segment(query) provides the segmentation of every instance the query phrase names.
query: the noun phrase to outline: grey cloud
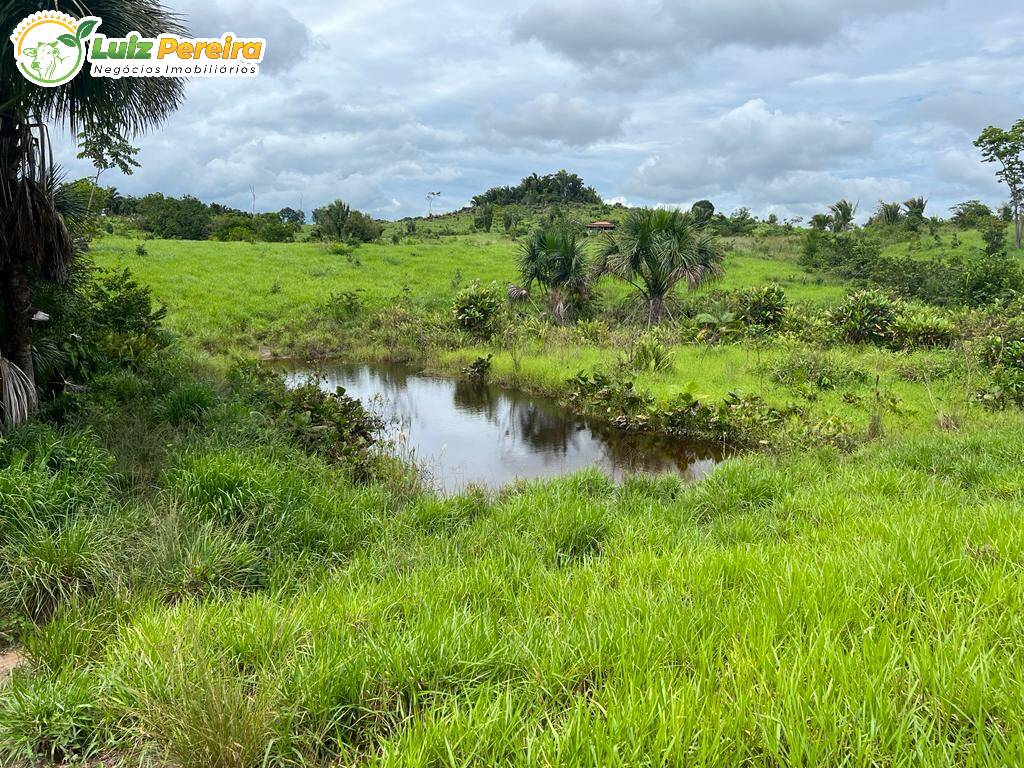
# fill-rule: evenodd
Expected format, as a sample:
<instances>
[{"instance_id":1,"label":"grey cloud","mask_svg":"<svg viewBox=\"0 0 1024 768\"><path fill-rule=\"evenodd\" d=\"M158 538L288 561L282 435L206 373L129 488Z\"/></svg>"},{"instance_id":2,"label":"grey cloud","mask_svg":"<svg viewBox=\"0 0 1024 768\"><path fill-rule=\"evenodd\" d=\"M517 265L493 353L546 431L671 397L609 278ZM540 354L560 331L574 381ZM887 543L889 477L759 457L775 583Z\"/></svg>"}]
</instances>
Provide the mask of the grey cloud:
<instances>
[{"instance_id":1,"label":"grey cloud","mask_svg":"<svg viewBox=\"0 0 1024 768\"><path fill-rule=\"evenodd\" d=\"M564 3L536 3L513 19L513 39L520 41L536 41L550 50L588 67L648 71L691 64L697 57L723 47L738 45L766 50L789 46L818 47L844 33L854 23L913 10L946 5L944 0L846 0L840 3L811 0L716 0L645 0L627 5L613 0L574 0Z\"/></svg>"},{"instance_id":2,"label":"grey cloud","mask_svg":"<svg viewBox=\"0 0 1024 768\"><path fill-rule=\"evenodd\" d=\"M1008 125L1020 117L1020 104L1001 95L951 89L946 91L928 95L919 101L912 114L915 119L923 121L944 123L962 130L971 136L977 136L988 124Z\"/></svg>"},{"instance_id":3,"label":"grey cloud","mask_svg":"<svg viewBox=\"0 0 1024 768\"><path fill-rule=\"evenodd\" d=\"M584 147L620 136L629 111L622 107L597 107L581 97L563 97L553 93L544 93L506 112L487 111L479 120L484 129L514 142L552 142L574 147Z\"/></svg>"},{"instance_id":4,"label":"grey cloud","mask_svg":"<svg viewBox=\"0 0 1024 768\"><path fill-rule=\"evenodd\" d=\"M227 32L239 35L265 38L267 42L261 72L271 74L288 71L317 48L323 48L308 26L299 20L283 5L243 2L232 0L225 2L201 2L191 0L180 12L185 18L191 34L198 37L218 37Z\"/></svg>"},{"instance_id":5,"label":"grey cloud","mask_svg":"<svg viewBox=\"0 0 1024 768\"><path fill-rule=\"evenodd\" d=\"M873 143L874 133L871 126L839 118L801 113L790 114L770 109L762 99L754 99L715 118L702 123L685 126L686 141L670 145L640 164L630 189L632 193L648 197L683 196L697 184L711 180L719 186L741 183L749 180L769 181L788 171L821 169L839 166L847 157L867 151Z\"/></svg>"}]
</instances>

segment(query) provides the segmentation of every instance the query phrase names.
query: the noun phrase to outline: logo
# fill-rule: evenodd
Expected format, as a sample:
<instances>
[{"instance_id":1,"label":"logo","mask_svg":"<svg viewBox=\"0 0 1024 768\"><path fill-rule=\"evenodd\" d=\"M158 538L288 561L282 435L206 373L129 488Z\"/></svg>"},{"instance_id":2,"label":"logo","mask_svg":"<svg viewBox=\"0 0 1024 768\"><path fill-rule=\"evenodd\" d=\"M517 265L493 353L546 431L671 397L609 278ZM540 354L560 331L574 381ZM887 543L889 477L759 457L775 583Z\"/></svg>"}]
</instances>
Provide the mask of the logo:
<instances>
[{"instance_id":1,"label":"logo","mask_svg":"<svg viewBox=\"0 0 1024 768\"><path fill-rule=\"evenodd\" d=\"M44 87L56 87L71 81L81 70L87 61L90 65L89 74L93 77L255 77L264 56L266 41L262 38L239 38L228 32L218 38L191 38L169 33L147 38L137 32L130 32L126 37L110 38L96 32L102 21L97 17L86 17L77 20L64 13L47 11L34 13L22 21L11 36L18 68L29 81Z\"/></svg>"},{"instance_id":2,"label":"logo","mask_svg":"<svg viewBox=\"0 0 1024 768\"><path fill-rule=\"evenodd\" d=\"M14 45L14 55L19 69L29 81L45 87L55 87L71 81L82 68L86 60L85 42L101 22L97 17L87 17L77 20L64 13L47 11L34 13L22 21L11 36L11 40Z\"/></svg>"}]
</instances>

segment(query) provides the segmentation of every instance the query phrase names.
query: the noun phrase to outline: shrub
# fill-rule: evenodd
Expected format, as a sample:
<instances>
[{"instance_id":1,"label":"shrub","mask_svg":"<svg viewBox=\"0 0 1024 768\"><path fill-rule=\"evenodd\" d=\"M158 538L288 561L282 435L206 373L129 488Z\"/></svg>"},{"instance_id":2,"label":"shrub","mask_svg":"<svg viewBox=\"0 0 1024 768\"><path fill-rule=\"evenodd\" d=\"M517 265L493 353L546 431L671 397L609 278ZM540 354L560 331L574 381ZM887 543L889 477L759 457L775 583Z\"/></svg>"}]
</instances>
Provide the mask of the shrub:
<instances>
[{"instance_id":1,"label":"shrub","mask_svg":"<svg viewBox=\"0 0 1024 768\"><path fill-rule=\"evenodd\" d=\"M658 417L659 426L666 431L684 438L701 441L721 443L734 446L754 445L766 443L772 431L782 423L789 412L769 406L758 396L731 393L719 403L708 403L695 396L691 390L676 396Z\"/></svg>"},{"instance_id":2,"label":"shrub","mask_svg":"<svg viewBox=\"0 0 1024 768\"><path fill-rule=\"evenodd\" d=\"M830 233L812 229L806 234L804 246L799 262L804 266L814 269L827 269L849 279L866 280L871 276L873 268L881 254L881 246L876 239L867 237L860 233Z\"/></svg>"},{"instance_id":3,"label":"shrub","mask_svg":"<svg viewBox=\"0 0 1024 768\"><path fill-rule=\"evenodd\" d=\"M991 335L982 339L978 353L979 360L991 370L991 383L978 393L978 399L984 404L993 408L1004 408L1010 405L1024 405L1024 337L1012 335L1010 330L1003 336Z\"/></svg>"},{"instance_id":4,"label":"shrub","mask_svg":"<svg viewBox=\"0 0 1024 768\"><path fill-rule=\"evenodd\" d=\"M485 357L478 357L471 363L462 370L463 375L470 379L477 381L482 381L486 380L490 372L492 365L492 355L489 354Z\"/></svg>"},{"instance_id":5,"label":"shrub","mask_svg":"<svg viewBox=\"0 0 1024 768\"><path fill-rule=\"evenodd\" d=\"M963 259L962 296L965 304L974 307L990 304L999 299L1011 298L1024 288L1024 276L1016 259L1005 253L990 255L976 254Z\"/></svg>"},{"instance_id":6,"label":"shrub","mask_svg":"<svg viewBox=\"0 0 1024 768\"><path fill-rule=\"evenodd\" d=\"M830 390L849 384L868 381L868 374L834 353L811 350L801 350L793 353L772 369L772 377L776 382L798 388L810 386L823 390Z\"/></svg>"},{"instance_id":7,"label":"shrub","mask_svg":"<svg viewBox=\"0 0 1024 768\"><path fill-rule=\"evenodd\" d=\"M866 343L889 347L895 339L895 325L902 309L901 304L877 290L862 290L850 294L845 301L834 308L830 313L830 317L843 341L850 343Z\"/></svg>"},{"instance_id":8,"label":"shrub","mask_svg":"<svg viewBox=\"0 0 1024 768\"><path fill-rule=\"evenodd\" d=\"M742 291L737 295L736 304L737 314L744 324L748 326L756 326L767 329L776 329L782 324L787 306L786 296L782 288L775 284L750 288Z\"/></svg>"},{"instance_id":9,"label":"shrub","mask_svg":"<svg viewBox=\"0 0 1024 768\"><path fill-rule=\"evenodd\" d=\"M951 320L939 311L929 307L917 305L904 306L900 313L893 328L895 342L897 346L908 349L934 347L949 347L957 337L957 327Z\"/></svg>"},{"instance_id":10,"label":"shrub","mask_svg":"<svg viewBox=\"0 0 1024 768\"><path fill-rule=\"evenodd\" d=\"M286 387L282 376L258 364L239 364L228 373L232 388L241 399L268 414L289 438L306 452L317 454L331 461L347 464L362 478L369 469L369 451L376 439L376 434L382 426L380 419L365 410L359 401L346 395L342 387L332 392L325 391L316 377L312 377L302 384L293 388Z\"/></svg>"},{"instance_id":11,"label":"shrub","mask_svg":"<svg viewBox=\"0 0 1024 768\"><path fill-rule=\"evenodd\" d=\"M627 368L634 371L653 372L662 372L671 370L673 365L673 353L666 343L663 334L656 330L651 330L641 335L633 342L628 355L623 362Z\"/></svg>"},{"instance_id":12,"label":"shrub","mask_svg":"<svg viewBox=\"0 0 1024 768\"><path fill-rule=\"evenodd\" d=\"M629 426L640 426L646 423L649 410L654 401L650 395L640 393L636 390L632 381L624 380L617 376L595 371L591 375L581 371L567 381L569 391L568 398L570 405L579 411L599 414L610 421Z\"/></svg>"},{"instance_id":13,"label":"shrub","mask_svg":"<svg viewBox=\"0 0 1024 768\"><path fill-rule=\"evenodd\" d=\"M452 310L456 323L460 329L477 338L488 339L496 332L500 313L503 305L501 295L494 283L484 286L475 280L457 294Z\"/></svg>"},{"instance_id":14,"label":"shrub","mask_svg":"<svg viewBox=\"0 0 1024 768\"><path fill-rule=\"evenodd\" d=\"M1001 220L993 219L982 228L982 236L985 243L985 254L991 256L1005 252L1007 235L1006 230L1006 226Z\"/></svg>"},{"instance_id":15,"label":"shrub","mask_svg":"<svg viewBox=\"0 0 1024 768\"><path fill-rule=\"evenodd\" d=\"M317 454L331 461L349 464L362 476L368 468L368 452L376 439L376 434L382 425L379 419L365 410L359 401L346 395L344 389L339 387L333 392L324 391L317 380L311 379L304 384L284 391L277 405L276 421L294 440L298 445L308 452Z\"/></svg>"}]
</instances>

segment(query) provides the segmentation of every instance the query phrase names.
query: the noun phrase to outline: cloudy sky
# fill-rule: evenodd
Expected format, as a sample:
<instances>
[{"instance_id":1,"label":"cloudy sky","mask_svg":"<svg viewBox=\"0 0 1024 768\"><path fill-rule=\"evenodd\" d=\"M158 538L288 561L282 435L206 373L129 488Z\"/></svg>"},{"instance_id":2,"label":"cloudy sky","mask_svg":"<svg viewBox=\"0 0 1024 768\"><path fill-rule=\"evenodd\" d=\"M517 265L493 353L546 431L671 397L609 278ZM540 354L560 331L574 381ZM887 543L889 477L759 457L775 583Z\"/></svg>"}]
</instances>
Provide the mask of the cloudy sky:
<instances>
[{"instance_id":1,"label":"cloudy sky","mask_svg":"<svg viewBox=\"0 0 1024 768\"><path fill-rule=\"evenodd\" d=\"M435 210L459 208L486 187L564 168L577 172L606 199L638 204L686 204L707 197L725 212L745 204L759 215L807 216L842 196L858 201L864 214L881 198L929 197L932 214L970 197L995 203L1006 196L971 144L988 123L1007 125L1024 114L1024 7L1016 0L507 0L499 3L444 0L303 0L280 5L260 0L171 0L198 36L226 33L267 37L267 58L258 79L189 82L185 105L165 126L138 139L143 167L128 179L110 171L101 181L132 194L159 191L249 208L251 184L258 209L311 208L338 197L381 218L425 214L427 191L442 192ZM58 149L70 176L89 172L65 140Z\"/></svg>"}]
</instances>

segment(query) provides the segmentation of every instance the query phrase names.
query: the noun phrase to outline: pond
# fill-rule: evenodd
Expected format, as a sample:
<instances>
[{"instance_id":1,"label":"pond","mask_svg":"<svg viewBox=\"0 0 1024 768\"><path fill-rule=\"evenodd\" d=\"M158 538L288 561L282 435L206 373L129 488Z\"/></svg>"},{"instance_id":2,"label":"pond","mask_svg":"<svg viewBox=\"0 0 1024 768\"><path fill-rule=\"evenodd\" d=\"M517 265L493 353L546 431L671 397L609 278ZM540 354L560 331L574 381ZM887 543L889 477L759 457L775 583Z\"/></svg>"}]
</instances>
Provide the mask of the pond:
<instances>
[{"instance_id":1,"label":"pond","mask_svg":"<svg viewBox=\"0 0 1024 768\"><path fill-rule=\"evenodd\" d=\"M488 383L425 374L409 366L393 364L358 364L329 362L314 369L288 366L286 379L293 387L315 373L324 389L332 392L339 386L385 420L385 436L426 470L437 487L444 492L457 492L470 483L495 488L520 479L551 478L594 466L618 480L631 473L675 473L692 482L708 474L722 458L722 451L716 447L633 432L573 414L556 401Z\"/></svg>"}]
</instances>

